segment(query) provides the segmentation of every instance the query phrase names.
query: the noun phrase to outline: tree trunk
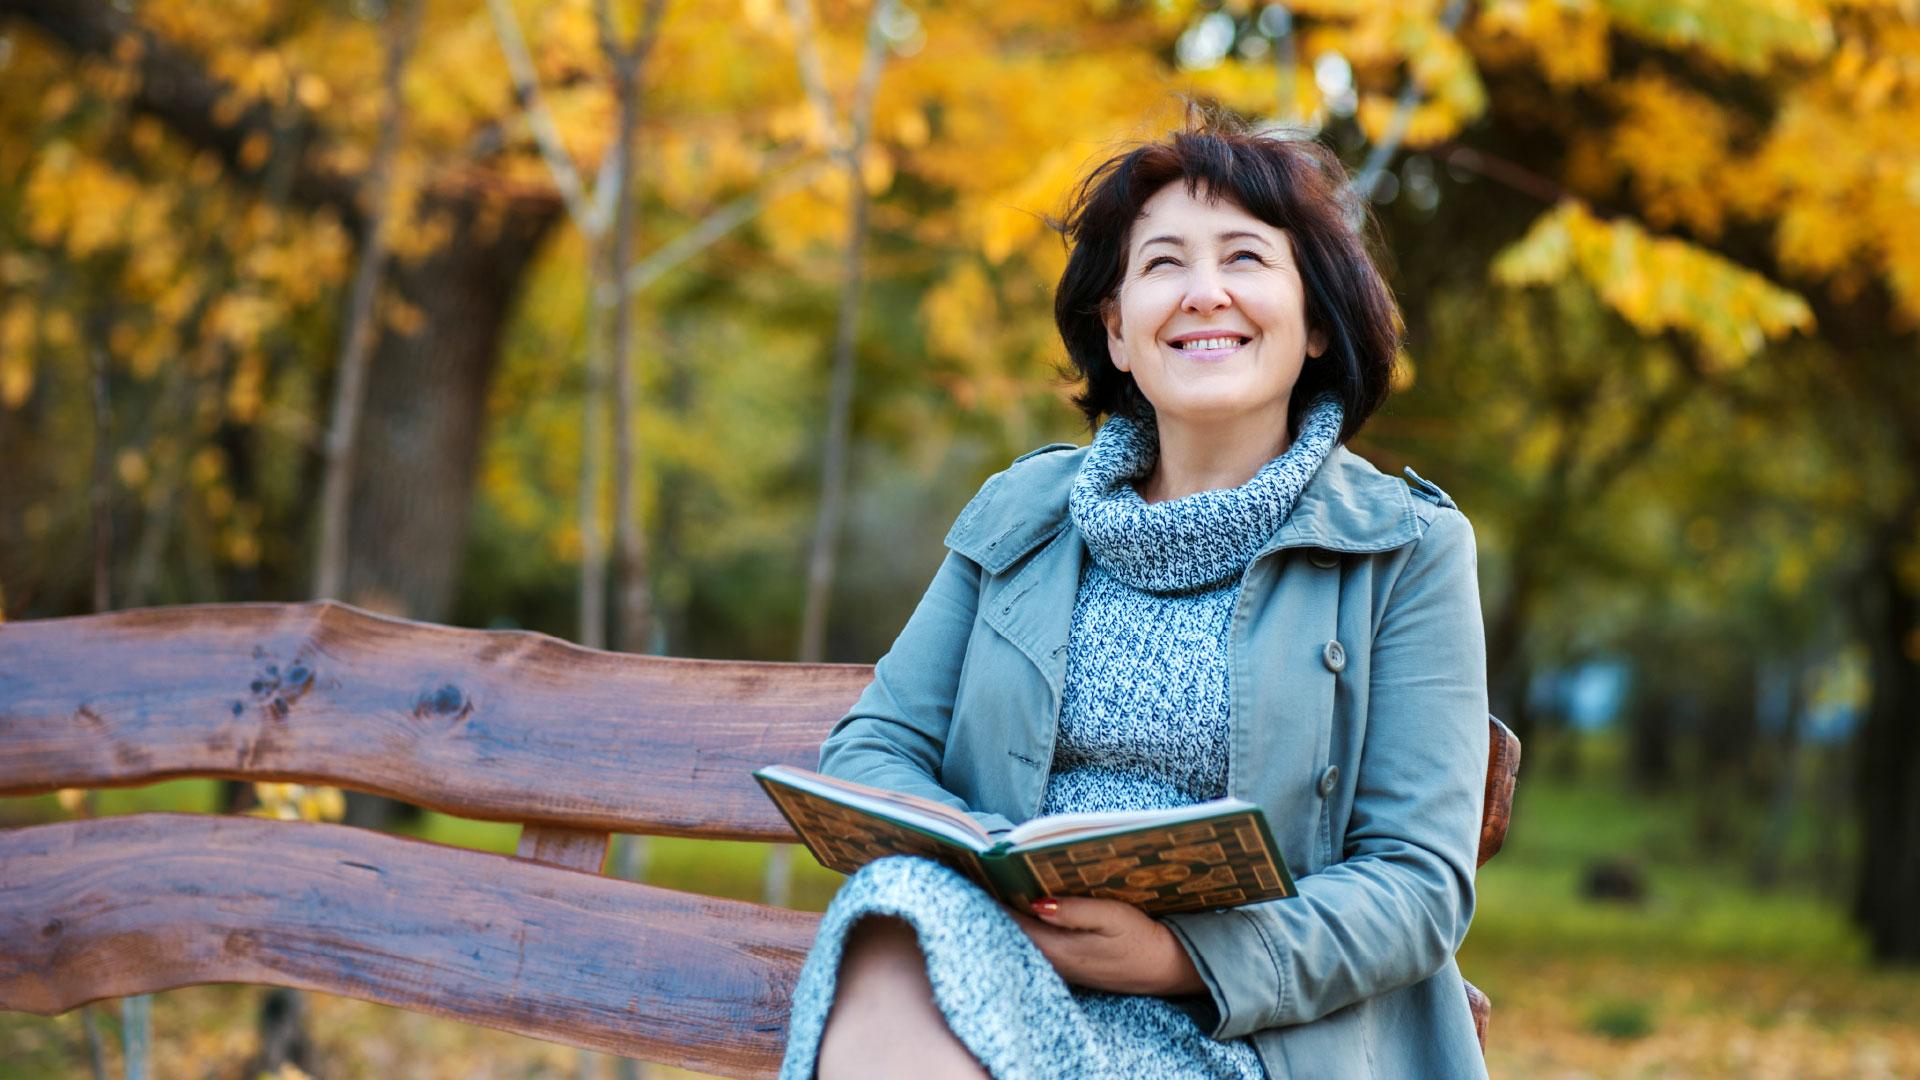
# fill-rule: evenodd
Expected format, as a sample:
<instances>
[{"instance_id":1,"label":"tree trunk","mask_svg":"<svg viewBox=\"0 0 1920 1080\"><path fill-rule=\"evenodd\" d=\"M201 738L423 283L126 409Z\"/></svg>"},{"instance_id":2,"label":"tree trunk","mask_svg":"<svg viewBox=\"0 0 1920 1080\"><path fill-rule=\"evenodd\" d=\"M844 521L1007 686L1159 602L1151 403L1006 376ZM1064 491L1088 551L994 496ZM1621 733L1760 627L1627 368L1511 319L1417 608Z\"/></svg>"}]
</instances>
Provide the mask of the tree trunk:
<instances>
[{"instance_id":1,"label":"tree trunk","mask_svg":"<svg viewBox=\"0 0 1920 1080\"><path fill-rule=\"evenodd\" d=\"M1629 743L1627 759L1629 779L1635 789L1642 792L1658 792L1670 789L1674 776L1672 748L1676 729L1670 688L1662 682L1655 682L1639 692L1627 715Z\"/></svg>"},{"instance_id":2,"label":"tree trunk","mask_svg":"<svg viewBox=\"0 0 1920 1080\"><path fill-rule=\"evenodd\" d=\"M384 72L385 111L381 133L367 179L365 216L335 376L330 421L324 445L325 462L311 596L320 599L339 596L344 575L352 482L374 320L378 314L377 302L387 262L386 223L388 198L406 116L402 80L419 22L420 5L416 2L388 15L386 66Z\"/></svg>"},{"instance_id":3,"label":"tree trunk","mask_svg":"<svg viewBox=\"0 0 1920 1080\"><path fill-rule=\"evenodd\" d=\"M1863 606L1869 619L1872 698L1860 743L1857 795L1864 839L1855 907L1856 917L1869 933L1874 958L1885 963L1920 965L1920 918L1916 918L1916 903L1920 901L1920 654L1920 601L1903 581L1899 563L1901 544L1881 545ZM1912 521L1912 506L1902 520Z\"/></svg>"},{"instance_id":4,"label":"tree trunk","mask_svg":"<svg viewBox=\"0 0 1920 1080\"><path fill-rule=\"evenodd\" d=\"M1487 621L1487 654L1490 708L1520 739L1527 746L1535 735L1535 727L1527 698L1532 672L1524 644L1533 590L1534 568L1533 556L1523 546L1516 551L1512 578L1506 593Z\"/></svg>"},{"instance_id":5,"label":"tree trunk","mask_svg":"<svg viewBox=\"0 0 1920 1080\"><path fill-rule=\"evenodd\" d=\"M1769 890L1779 883L1800 779L1801 738L1805 711L1803 704L1807 665L1796 657L1790 672L1786 705L1777 744L1767 825L1753 861L1750 877L1757 889Z\"/></svg>"},{"instance_id":6,"label":"tree trunk","mask_svg":"<svg viewBox=\"0 0 1920 1080\"><path fill-rule=\"evenodd\" d=\"M639 500L640 466L636 428L639 415L638 389L633 350L633 299L625 288L638 242L638 158L636 140L642 108L643 79L664 7L664 0L648 0L637 37L631 46L620 46L607 0L599 0L595 10L601 29L602 49L612 63L617 109L614 168L605 181L613 185L614 212L609 242L606 290L612 323L610 331L614 398L615 569L618 590L617 639L621 651L640 653L648 651L653 641L653 601ZM624 1076L629 1063L621 1063Z\"/></svg>"},{"instance_id":7,"label":"tree trunk","mask_svg":"<svg viewBox=\"0 0 1920 1080\"><path fill-rule=\"evenodd\" d=\"M1722 789L1730 800L1750 790L1758 739L1758 701L1756 671L1750 662L1733 664L1725 681L1713 690L1709 698L1700 733L1700 762L1708 783Z\"/></svg>"},{"instance_id":8,"label":"tree trunk","mask_svg":"<svg viewBox=\"0 0 1920 1080\"><path fill-rule=\"evenodd\" d=\"M558 219L558 202L547 202L534 211L507 215L496 228L480 224L475 203L443 201L439 207L453 217L452 240L414 265L396 260L386 269L392 292L419 309L424 318L414 334L383 326L371 369L355 478L345 594L355 604L431 621L443 621L449 609L457 582L486 415L487 390L498 359L499 338L518 285L545 232Z\"/></svg>"},{"instance_id":9,"label":"tree trunk","mask_svg":"<svg viewBox=\"0 0 1920 1080\"><path fill-rule=\"evenodd\" d=\"M848 180L849 217L828 402L828 419L823 446L821 496L807 569L807 583L800 638L799 661L816 663L825 659L828 616L837 568L837 553L848 481L857 340L869 204L862 164L871 126L873 104L886 49L881 27L890 0L872 0L859 78L849 113L849 129L839 155ZM826 120L830 106L817 70L817 53L802 48L803 74Z\"/></svg>"}]
</instances>

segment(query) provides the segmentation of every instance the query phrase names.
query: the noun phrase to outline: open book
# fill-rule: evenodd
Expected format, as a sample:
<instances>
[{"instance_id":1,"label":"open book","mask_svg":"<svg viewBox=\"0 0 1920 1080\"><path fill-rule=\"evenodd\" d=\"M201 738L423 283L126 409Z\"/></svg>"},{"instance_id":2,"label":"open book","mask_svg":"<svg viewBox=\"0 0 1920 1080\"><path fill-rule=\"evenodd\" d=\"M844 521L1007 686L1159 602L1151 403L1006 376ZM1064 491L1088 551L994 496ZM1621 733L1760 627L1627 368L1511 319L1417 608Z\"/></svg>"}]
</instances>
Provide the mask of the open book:
<instances>
[{"instance_id":1,"label":"open book","mask_svg":"<svg viewBox=\"0 0 1920 1080\"><path fill-rule=\"evenodd\" d=\"M1010 906L1024 910L1030 900L1045 896L1089 896L1125 900L1152 914L1222 908L1295 895L1294 883L1259 807L1239 799L1221 799L1168 810L1060 814L1034 819L998 836L990 835L964 812L927 799L848 782L803 769L775 765L753 773L821 865L849 874L875 859L896 854L922 855L954 867Z\"/></svg>"}]
</instances>

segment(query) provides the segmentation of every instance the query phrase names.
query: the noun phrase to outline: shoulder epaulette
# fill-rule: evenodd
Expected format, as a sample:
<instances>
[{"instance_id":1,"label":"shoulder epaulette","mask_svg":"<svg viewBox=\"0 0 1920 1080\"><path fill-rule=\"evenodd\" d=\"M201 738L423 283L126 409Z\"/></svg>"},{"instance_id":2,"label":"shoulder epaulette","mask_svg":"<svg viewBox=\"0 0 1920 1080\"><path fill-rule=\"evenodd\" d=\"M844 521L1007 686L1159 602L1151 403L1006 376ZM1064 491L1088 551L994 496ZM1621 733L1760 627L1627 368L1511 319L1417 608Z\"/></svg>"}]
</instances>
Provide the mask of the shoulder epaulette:
<instances>
[{"instance_id":1,"label":"shoulder epaulette","mask_svg":"<svg viewBox=\"0 0 1920 1080\"><path fill-rule=\"evenodd\" d=\"M1404 472L1416 494L1438 506L1457 509L1456 503L1443 489L1417 474L1411 466L1406 466Z\"/></svg>"},{"instance_id":2,"label":"shoulder epaulette","mask_svg":"<svg viewBox=\"0 0 1920 1080\"><path fill-rule=\"evenodd\" d=\"M1014 465L1038 455L1063 450L1070 450L1079 449L1076 444L1065 442L1056 442L1029 451L1020 455L1013 460Z\"/></svg>"}]
</instances>

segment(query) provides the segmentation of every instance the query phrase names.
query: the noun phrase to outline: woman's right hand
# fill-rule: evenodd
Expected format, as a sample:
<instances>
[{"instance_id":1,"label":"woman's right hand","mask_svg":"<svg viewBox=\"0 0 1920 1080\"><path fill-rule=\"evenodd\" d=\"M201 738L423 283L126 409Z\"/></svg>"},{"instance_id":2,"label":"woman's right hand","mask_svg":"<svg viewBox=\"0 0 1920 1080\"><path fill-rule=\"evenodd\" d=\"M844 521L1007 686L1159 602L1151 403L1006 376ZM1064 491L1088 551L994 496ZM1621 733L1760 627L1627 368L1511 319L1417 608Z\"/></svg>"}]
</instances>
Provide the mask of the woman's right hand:
<instances>
[{"instance_id":1,"label":"woman's right hand","mask_svg":"<svg viewBox=\"0 0 1920 1080\"><path fill-rule=\"evenodd\" d=\"M1131 904L1112 899L1064 897L1035 900L1029 915L1014 910L1011 915L1068 984L1115 993L1175 996L1206 993L1206 988L1186 950L1167 927Z\"/></svg>"}]
</instances>

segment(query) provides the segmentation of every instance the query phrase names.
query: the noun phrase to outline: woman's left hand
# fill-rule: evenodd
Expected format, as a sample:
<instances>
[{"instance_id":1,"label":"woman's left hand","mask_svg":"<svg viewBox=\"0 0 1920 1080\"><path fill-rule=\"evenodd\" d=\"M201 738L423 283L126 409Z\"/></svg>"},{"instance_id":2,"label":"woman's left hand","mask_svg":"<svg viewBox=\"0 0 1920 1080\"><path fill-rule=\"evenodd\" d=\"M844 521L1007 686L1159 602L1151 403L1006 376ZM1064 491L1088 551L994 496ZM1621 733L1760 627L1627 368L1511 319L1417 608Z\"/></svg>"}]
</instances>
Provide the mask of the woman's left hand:
<instances>
[{"instance_id":1,"label":"woman's left hand","mask_svg":"<svg viewBox=\"0 0 1920 1080\"><path fill-rule=\"evenodd\" d=\"M1128 903L1107 899L1062 897L1035 901L1030 916L1014 910L1013 917L1068 984L1117 993L1170 996L1205 992L1205 987L1189 956L1167 927Z\"/></svg>"}]
</instances>

